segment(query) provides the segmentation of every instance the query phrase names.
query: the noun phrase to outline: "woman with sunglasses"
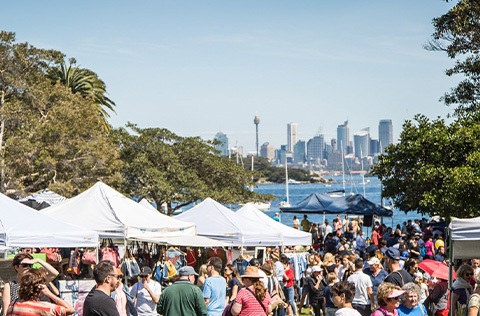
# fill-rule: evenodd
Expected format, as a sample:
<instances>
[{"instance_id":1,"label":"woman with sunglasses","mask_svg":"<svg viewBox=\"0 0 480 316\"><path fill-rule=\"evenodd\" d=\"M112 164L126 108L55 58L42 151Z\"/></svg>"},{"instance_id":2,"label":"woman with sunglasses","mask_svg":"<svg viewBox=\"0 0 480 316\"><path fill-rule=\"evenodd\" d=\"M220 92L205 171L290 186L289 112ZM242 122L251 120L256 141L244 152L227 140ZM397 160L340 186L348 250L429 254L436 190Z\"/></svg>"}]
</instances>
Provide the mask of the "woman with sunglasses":
<instances>
[{"instance_id":1,"label":"woman with sunglasses","mask_svg":"<svg viewBox=\"0 0 480 316\"><path fill-rule=\"evenodd\" d=\"M13 267L17 273L16 281L15 279L5 284L2 299L3 306L5 307L3 311L3 315L6 315L6 307L7 307L18 298L18 293L20 286L20 281L23 275L28 271L29 271L33 264L37 263L41 265L46 271L46 284L50 283L58 275L58 271L52 266L46 262L38 258L33 258L30 254L26 253L18 253L14 258L12 262Z\"/></svg>"},{"instance_id":2,"label":"woman with sunglasses","mask_svg":"<svg viewBox=\"0 0 480 316\"><path fill-rule=\"evenodd\" d=\"M6 315L40 315L44 316L55 315L69 315L75 312L74 307L54 294L46 287L45 283L46 281L42 272L37 269L32 269L22 274L20 286L18 293L19 298L11 303L7 310ZM39 301L41 293L51 299L54 303Z\"/></svg>"},{"instance_id":3,"label":"woman with sunglasses","mask_svg":"<svg viewBox=\"0 0 480 316\"><path fill-rule=\"evenodd\" d=\"M379 286L377 294L377 299L379 308L373 312L371 316L398 316L397 308L399 307L401 296L405 294L405 291L401 290L401 288L393 284L388 282L384 282Z\"/></svg>"},{"instance_id":4,"label":"woman with sunglasses","mask_svg":"<svg viewBox=\"0 0 480 316\"><path fill-rule=\"evenodd\" d=\"M473 290L471 284L472 279L474 275L474 271L472 267L468 264L464 264L459 267L456 273L457 278L453 284L452 289L453 287L452 297L451 295L452 302L451 306L455 309L453 310L465 309L468 300Z\"/></svg>"}]
</instances>

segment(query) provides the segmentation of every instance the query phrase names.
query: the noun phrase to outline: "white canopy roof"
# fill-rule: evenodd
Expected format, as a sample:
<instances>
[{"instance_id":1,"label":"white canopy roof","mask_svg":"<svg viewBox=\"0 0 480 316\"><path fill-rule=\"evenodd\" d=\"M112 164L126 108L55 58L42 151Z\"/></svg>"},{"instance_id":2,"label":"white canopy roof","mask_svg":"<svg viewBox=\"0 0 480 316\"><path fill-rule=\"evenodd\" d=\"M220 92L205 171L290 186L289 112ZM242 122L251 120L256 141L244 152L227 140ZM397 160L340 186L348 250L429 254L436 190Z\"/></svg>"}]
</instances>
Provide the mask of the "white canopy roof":
<instances>
[{"instance_id":1,"label":"white canopy roof","mask_svg":"<svg viewBox=\"0 0 480 316\"><path fill-rule=\"evenodd\" d=\"M49 206L58 204L63 202L68 199L67 198L52 191L47 188L45 189L37 192L29 196L19 199L19 202L27 201L31 199L36 201L39 203L45 202L51 205Z\"/></svg>"},{"instance_id":2,"label":"white canopy roof","mask_svg":"<svg viewBox=\"0 0 480 316\"><path fill-rule=\"evenodd\" d=\"M153 211L158 212L158 211L150 202L143 198L140 202L138 202L139 204L144 206L149 209Z\"/></svg>"},{"instance_id":3,"label":"white canopy roof","mask_svg":"<svg viewBox=\"0 0 480 316\"><path fill-rule=\"evenodd\" d=\"M452 240L453 248L453 256L455 259L472 258L477 258L480 253L480 217L467 219L453 218L449 226Z\"/></svg>"},{"instance_id":4,"label":"white canopy roof","mask_svg":"<svg viewBox=\"0 0 480 316\"><path fill-rule=\"evenodd\" d=\"M148 209L144 206L123 195L107 185L98 181L95 185L78 195L58 205L41 210L47 215L87 228L97 231L101 238L121 238L154 241L164 237L195 236L195 224L184 222Z\"/></svg>"},{"instance_id":5,"label":"white canopy roof","mask_svg":"<svg viewBox=\"0 0 480 316\"><path fill-rule=\"evenodd\" d=\"M98 245L98 234L93 231L73 225L65 223L57 219L51 218L0 193L0 245L10 247L97 247Z\"/></svg>"},{"instance_id":6,"label":"white canopy roof","mask_svg":"<svg viewBox=\"0 0 480 316\"><path fill-rule=\"evenodd\" d=\"M252 203L248 203L244 206L235 212L237 214L245 218L253 220L277 231L280 232L281 244L286 246L305 245L311 245L312 241L312 235L309 233L301 231L285 225L281 223L274 220L264 213L256 208Z\"/></svg>"},{"instance_id":7,"label":"white canopy roof","mask_svg":"<svg viewBox=\"0 0 480 316\"><path fill-rule=\"evenodd\" d=\"M210 198L206 198L203 202L179 215L174 217L178 219L193 222L197 225L197 234L226 242L229 244L237 246L271 246L280 245L281 242L280 233L269 227L267 227L262 223L242 217L231 210Z\"/></svg>"}]
</instances>

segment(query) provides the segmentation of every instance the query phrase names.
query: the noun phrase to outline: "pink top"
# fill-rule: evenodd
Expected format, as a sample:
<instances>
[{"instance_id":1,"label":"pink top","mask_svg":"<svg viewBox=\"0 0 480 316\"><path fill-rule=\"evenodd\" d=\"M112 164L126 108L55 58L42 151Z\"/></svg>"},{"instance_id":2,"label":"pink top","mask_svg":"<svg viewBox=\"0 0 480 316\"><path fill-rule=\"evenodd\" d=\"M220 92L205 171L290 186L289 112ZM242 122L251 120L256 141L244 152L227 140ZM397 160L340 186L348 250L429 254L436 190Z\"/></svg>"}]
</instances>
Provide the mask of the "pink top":
<instances>
[{"instance_id":1,"label":"pink top","mask_svg":"<svg viewBox=\"0 0 480 316\"><path fill-rule=\"evenodd\" d=\"M382 306L382 307L379 308L372 313L371 316L398 316L398 312L395 308L393 312L394 313L388 312L386 308ZM384 313L381 312L383 311Z\"/></svg>"},{"instance_id":2,"label":"pink top","mask_svg":"<svg viewBox=\"0 0 480 316\"><path fill-rule=\"evenodd\" d=\"M242 316L253 316L266 315L266 314L263 308L259 303L255 296L246 289L241 289L238 293L234 301L242 306L241 312L237 315ZM271 303L271 299L269 293L267 292L265 297L262 302L265 308L268 309L269 304ZM253 287L250 287L251 290L254 291Z\"/></svg>"},{"instance_id":3,"label":"pink top","mask_svg":"<svg viewBox=\"0 0 480 316\"><path fill-rule=\"evenodd\" d=\"M434 243L432 241L428 240L425 242L426 254L428 256L432 256L434 255L433 251L434 247Z\"/></svg>"}]
</instances>

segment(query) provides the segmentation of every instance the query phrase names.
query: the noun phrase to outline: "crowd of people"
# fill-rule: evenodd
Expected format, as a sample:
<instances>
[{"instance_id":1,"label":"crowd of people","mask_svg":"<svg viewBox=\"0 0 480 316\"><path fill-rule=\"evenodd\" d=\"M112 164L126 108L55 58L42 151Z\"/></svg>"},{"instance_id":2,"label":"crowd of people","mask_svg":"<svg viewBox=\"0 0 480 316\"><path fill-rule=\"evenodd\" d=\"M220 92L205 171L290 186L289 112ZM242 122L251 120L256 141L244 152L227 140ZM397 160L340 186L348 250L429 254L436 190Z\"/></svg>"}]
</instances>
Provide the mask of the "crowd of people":
<instances>
[{"instance_id":1,"label":"crowd of people","mask_svg":"<svg viewBox=\"0 0 480 316\"><path fill-rule=\"evenodd\" d=\"M122 270L106 259L93 266L93 275L96 285L86 296L83 306L83 315L117 315L121 316L176 315L268 315L283 316L300 315L302 311L318 316L359 316L448 315L450 303L459 315L480 315L480 259L458 260L453 263L456 271L456 277L450 297L446 277L431 276L420 269L423 259L435 260L446 267L449 263L445 251L445 232L441 225L423 220L410 220L394 228L376 222L369 237L365 237L360 220L336 217L331 227L328 221L320 225L309 222L306 215L301 222L295 219L294 227L312 233L312 246L305 250L305 265L301 270L296 266L293 258L288 252L296 249L269 248L262 262L253 257L239 273L238 266L213 255L199 270L187 265L177 269L175 281L167 287L152 278L153 272L149 266L142 266L135 283L126 282ZM59 291L51 281L59 274L51 265L26 253L20 253L15 256L12 264L17 273L16 279L6 283L3 292L4 315L67 315L76 312L67 301L61 299ZM31 268L34 263L41 264L40 268Z\"/></svg>"}]
</instances>

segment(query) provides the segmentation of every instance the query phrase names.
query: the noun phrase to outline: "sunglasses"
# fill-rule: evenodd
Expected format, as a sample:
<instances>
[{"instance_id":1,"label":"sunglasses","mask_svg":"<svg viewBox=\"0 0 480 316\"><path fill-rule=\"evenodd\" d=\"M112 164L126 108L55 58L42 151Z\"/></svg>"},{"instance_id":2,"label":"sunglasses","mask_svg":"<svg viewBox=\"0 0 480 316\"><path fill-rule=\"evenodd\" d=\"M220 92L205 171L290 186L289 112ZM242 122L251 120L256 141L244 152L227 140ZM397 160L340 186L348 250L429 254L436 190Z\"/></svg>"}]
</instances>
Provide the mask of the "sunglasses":
<instances>
[{"instance_id":1,"label":"sunglasses","mask_svg":"<svg viewBox=\"0 0 480 316\"><path fill-rule=\"evenodd\" d=\"M395 297L393 298L388 298L391 300L396 300L397 301L401 299L400 297Z\"/></svg>"},{"instance_id":2,"label":"sunglasses","mask_svg":"<svg viewBox=\"0 0 480 316\"><path fill-rule=\"evenodd\" d=\"M474 275L473 273L466 273L465 275L468 277L470 277Z\"/></svg>"},{"instance_id":3,"label":"sunglasses","mask_svg":"<svg viewBox=\"0 0 480 316\"><path fill-rule=\"evenodd\" d=\"M22 263L19 265L23 268L31 268L32 266L32 264Z\"/></svg>"}]
</instances>

